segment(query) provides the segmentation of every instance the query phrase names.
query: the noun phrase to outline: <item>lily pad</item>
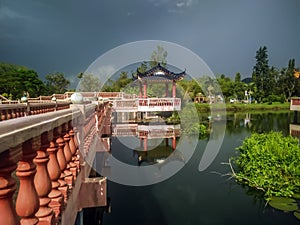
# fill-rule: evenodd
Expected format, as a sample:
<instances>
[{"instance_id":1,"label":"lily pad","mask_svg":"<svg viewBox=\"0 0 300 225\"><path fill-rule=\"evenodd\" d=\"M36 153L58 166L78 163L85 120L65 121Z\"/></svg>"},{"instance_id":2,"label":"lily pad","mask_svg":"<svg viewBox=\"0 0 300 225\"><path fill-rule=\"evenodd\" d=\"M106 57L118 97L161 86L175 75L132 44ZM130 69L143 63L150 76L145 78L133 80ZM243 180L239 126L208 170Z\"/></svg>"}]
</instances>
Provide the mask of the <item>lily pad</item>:
<instances>
[{"instance_id":1,"label":"lily pad","mask_svg":"<svg viewBox=\"0 0 300 225\"><path fill-rule=\"evenodd\" d=\"M292 198L284 197L272 197L271 196L270 201L280 203L296 203L296 200Z\"/></svg>"},{"instance_id":2,"label":"lily pad","mask_svg":"<svg viewBox=\"0 0 300 225\"><path fill-rule=\"evenodd\" d=\"M298 219L300 219L300 211L295 211L294 214L294 216Z\"/></svg>"},{"instance_id":3,"label":"lily pad","mask_svg":"<svg viewBox=\"0 0 300 225\"><path fill-rule=\"evenodd\" d=\"M299 209L298 206L298 205L294 199L281 197L272 197L269 203L269 205L276 209L278 209L284 211L295 211Z\"/></svg>"}]
</instances>

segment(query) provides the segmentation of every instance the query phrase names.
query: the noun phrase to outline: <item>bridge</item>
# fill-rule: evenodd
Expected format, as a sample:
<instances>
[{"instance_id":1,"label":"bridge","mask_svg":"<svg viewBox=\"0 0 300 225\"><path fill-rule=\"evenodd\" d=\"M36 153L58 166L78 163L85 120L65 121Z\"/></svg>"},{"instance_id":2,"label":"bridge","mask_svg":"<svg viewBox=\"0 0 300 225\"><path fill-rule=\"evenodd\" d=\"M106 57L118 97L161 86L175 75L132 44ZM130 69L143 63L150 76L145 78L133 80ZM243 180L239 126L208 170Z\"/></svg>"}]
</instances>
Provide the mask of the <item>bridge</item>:
<instances>
[{"instance_id":1,"label":"bridge","mask_svg":"<svg viewBox=\"0 0 300 225\"><path fill-rule=\"evenodd\" d=\"M97 152L110 152L110 135L135 135L143 140L145 151L148 138L172 138L172 149L176 148L176 139L180 134L180 126L163 125L161 132L157 131L157 125L150 126L135 124L112 125L112 113L124 113L128 110L135 113L158 111L171 111L180 109L181 105L180 99L174 98L143 98L119 92L106 93L100 92L81 93L83 98L80 104L72 104L71 97L73 93L69 92L61 95L43 96L33 99L29 99L25 102L5 100L2 99L0 106L0 225L60 224L65 225L75 224L78 213L87 207L106 207L108 203L106 193L106 177L90 175L94 173L92 166Z\"/></svg>"},{"instance_id":2,"label":"bridge","mask_svg":"<svg viewBox=\"0 0 300 225\"><path fill-rule=\"evenodd\" d=\"M109 147L110 123L111 108L108 101L87 102L77 105L73 104L67 99L53 100L53 95L50 100L41 98L40 100L30 99L25 103L13 101L0 104L0 197L0 225L31 224L75 224L77 212L87 207L107 206L106 189L106 177L90 177L94 158L97 151L109 151ZM95 194L86 196L86 192Z\"/></svg>"}]
</instances>

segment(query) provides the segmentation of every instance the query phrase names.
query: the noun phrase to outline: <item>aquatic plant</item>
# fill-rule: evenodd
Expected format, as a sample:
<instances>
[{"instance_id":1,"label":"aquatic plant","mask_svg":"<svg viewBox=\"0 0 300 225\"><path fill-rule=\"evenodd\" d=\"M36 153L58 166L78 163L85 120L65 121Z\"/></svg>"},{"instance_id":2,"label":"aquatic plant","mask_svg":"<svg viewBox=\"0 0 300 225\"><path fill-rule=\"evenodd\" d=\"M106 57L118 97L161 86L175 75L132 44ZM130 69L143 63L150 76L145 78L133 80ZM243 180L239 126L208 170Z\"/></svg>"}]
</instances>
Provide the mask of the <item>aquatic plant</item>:
<instances>
[{"instance_id":1,"label":"aquatic plant","mask_svg":"<svg viewBox=\"0 0 300 225\"><path fill-rule=\"evenodd\" d=\"M300 191L300 151L298 139L289 136L285 137L279 132L272 132L268 133L259 134L255 133L248 138L244 140L242 145L237 148L239 155L234 158L234 164L238 167L238 171L234 175L237 181L259 190L263 191L267 199L273 196L291 197Z\"/></svg>"}]
</instances>

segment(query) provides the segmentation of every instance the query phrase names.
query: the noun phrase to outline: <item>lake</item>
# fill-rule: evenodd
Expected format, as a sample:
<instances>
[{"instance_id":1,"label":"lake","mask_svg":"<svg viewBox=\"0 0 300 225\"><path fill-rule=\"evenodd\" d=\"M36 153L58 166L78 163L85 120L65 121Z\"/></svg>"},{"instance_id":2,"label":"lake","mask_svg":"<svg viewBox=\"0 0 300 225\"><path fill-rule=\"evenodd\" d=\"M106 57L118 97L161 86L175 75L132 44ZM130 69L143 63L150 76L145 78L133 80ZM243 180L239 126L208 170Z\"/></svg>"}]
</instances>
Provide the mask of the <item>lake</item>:
<instances>
[{"instance_id":1,"label":"lake","mask_svg":"<svg viewBox=\"0 0 300 225\"><path fill-rule=\"evenodd\" d=\"M293 113L287 112L255 112L251 113L230 113L222 120L226 120L226 127L224 139L219 152L216 157L207 169L201 172L199 171L198 167L209 138L198 141L195 151L192 156L177 173L166 180L152 185L144 186L129 186L108 181L108 196L111 202L111 213L104 213L103 220L104 225L122 224L123 225L150 225L154 224L187 225L206 225L239 224L250 225L257 224L266 225L299 224L299 221L292 214L276 210L266 204L264 200L260 197L258 193L243 186L238 184L227 176L220 175L231 172L229 166L221 163L228 162L228 159L236 154L235 148L241 145L243 140L254 132L280 131L287 136L289 133L289 126L293 118ZM112 154L121 161L138 166L138 156L133 150L129 148L115 136L112 140ZM212 132L218 135L218 123L224 123L224 121L215 121ZM208 115L202 114L202 121L206 121Z\"/></svg>"}]
</instances>

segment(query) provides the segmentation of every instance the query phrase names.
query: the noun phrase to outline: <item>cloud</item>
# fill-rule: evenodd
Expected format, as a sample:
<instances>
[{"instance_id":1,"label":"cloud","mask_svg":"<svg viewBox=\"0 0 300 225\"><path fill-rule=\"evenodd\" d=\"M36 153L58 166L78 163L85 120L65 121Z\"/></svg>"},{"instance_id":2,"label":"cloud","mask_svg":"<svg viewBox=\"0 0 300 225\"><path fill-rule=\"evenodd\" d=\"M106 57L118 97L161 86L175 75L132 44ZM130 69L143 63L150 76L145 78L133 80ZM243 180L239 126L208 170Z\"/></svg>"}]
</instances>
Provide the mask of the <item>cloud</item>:
<instances>
[{"instance_id":1,"label":"cloud","mask_svg":"<svg viewBox=\"0 0 300 225\"><path fill-rule=\"evenodd\" d=\"M148 0L149 3L156 7L159 7L164 8L170 13L174 13L178 14L179 13L183 13L197 3L198 3L199 0L181 0L177 1L171 0Z\"/></svg>"},{"instance_id":2,"label":"cloud","mask_svg":"<svg viewBox=\"0 0 300 225\"><path fill-rule=\"evenodd\" d=\"M185 6L185 3L183 2L180 2L176 3L176 6L180 8L181 7Z\"/></svg>"},{"instance_id":3,"label":"cloud","mask_svg":"<svg viewBox=\"0 0 300 225\"><path fill-rule=\"evenodd\" d=\"M4 6L0 8L0 20L7 19L18 19L25 18L25 16L23 16L15 11L11 10L11 9L5 6Z\"/></svg>"}]
</instances>

